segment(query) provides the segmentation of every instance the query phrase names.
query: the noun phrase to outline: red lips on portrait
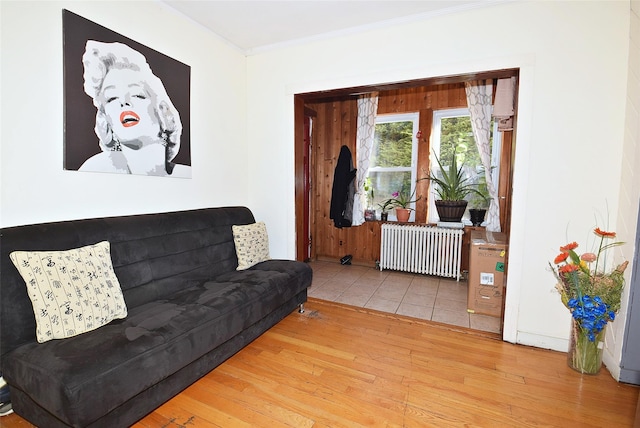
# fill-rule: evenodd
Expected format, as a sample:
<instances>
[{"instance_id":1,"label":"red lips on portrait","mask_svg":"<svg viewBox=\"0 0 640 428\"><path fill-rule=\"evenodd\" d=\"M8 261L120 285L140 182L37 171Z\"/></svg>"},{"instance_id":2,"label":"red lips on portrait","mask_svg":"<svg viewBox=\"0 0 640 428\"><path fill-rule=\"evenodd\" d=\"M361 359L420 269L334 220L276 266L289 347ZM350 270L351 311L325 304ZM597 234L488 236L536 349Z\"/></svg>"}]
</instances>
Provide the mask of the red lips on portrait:
<instances>
[{"instance_id":1,"label":"red lips on portrait","mask_svg":"<svg viewBox=\"0 0 640 428\"><path fill-rule=\"evenodd\" d=\"M120 115L120 120L123 126L125 127L129 127L134 126L139 123L140 119L140 118L135 112L131 111L123 111Z\"/></svg>"}]
</instances>

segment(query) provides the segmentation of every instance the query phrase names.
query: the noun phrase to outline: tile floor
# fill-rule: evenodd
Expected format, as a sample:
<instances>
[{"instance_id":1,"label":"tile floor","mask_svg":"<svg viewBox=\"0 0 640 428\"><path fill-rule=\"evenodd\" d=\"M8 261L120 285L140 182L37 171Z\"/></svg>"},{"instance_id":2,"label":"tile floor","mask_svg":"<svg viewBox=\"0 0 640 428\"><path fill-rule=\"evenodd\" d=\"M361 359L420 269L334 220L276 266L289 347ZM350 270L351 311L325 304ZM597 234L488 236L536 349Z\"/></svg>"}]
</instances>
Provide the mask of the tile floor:
<instances>
[{"instance_id":1,"label":"tile floor","mask_svg":"<svg viewBox=\"0 0 640 428\"><path fill-rule=\"evenodd\" d=\"M342 265L335 262L313 261L309 263L314 273L312 285L308 290L310 297L428 320L499 334L501 330L501 318L478 314L467 313L467 281L393 271L381 271L372 267L349 265Z\"/></svg>"}]
</instances>

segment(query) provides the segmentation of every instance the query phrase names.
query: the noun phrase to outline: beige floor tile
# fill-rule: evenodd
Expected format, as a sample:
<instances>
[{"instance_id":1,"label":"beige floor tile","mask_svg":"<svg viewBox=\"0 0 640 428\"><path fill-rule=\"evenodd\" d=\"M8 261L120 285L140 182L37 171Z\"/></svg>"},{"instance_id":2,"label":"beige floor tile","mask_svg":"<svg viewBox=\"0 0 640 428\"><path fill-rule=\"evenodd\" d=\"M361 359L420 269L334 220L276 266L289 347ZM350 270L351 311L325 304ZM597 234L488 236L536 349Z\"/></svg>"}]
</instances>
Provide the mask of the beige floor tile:
<instances>
[{"instance_id":1,"label":"beige floor tile","mask_svg":"<svg viewBox=\"0 0 640 428\"><path fill-rule=\"evenodd\" d=\"M461 312L467 312L467 300L451 299L441 297L438 295L435 300L434 308L440 309L444 309L452 311Z\"/></svg>"},{"instance_id":2,"label":"beige floor tile","mask_svg":"<svg viewBox=\"0 0 640 428\"><path fill-rule=\"evenodd\" d=\"M334 301L336 302L358 307L364 307L366 303L370 300L371 296L364 294L354 294L344 293L338 297Z\"/></svg>"},{"instance_id":3,"label":"beige floor tile","mask_svg":"<svg viewBox=\"0 0 640 428\"><path fill-rule=\"evenodd\" d=\"M348 288L352 284L345 283L341 281L339 281L334 278L326 281L324 283L317 285L317 288L330 289L334 290L338 290L342 292ZM314 285L313 283L312 288L316 287L315 283Z\"/></svg>"},{"instance_id":4,"label":"beige floor tile","mask_svg":"<svg viewBox=\"0 0 640 428\"><path fill-rule=\"evenodd\" d=\"M361 278L362 274L361 272L355 271L343 271L345 272L340 272L336 277L340 276L340 281L346 284L352 284L356 281Z\"/></svg>"},{"instance_id":5,"label":"beige floor tile","mask_svg":"<svg viewBox=\"0 0 640 428\"><path fill-rule=\"evenodd\" d=\"M369 299L369 300L364 307L367 308L390 313L395 313L398 308L400 304L400 301L394 301L386 299L377 298L374 296Z\"/></svg>"},{"instance_id":6,"label":"beige floor tile","mask_svg":"<svg viewBox=\"0 0 640 428\"><path fill-rule=\"evenodd\" d=\"M413 279L414 275L415 274L411 274L400 272L391 271L385 280L386 283L405 284L409 285Z\"/></svg>"},{"instance_id":7,"label":"beige floor tile","mask_svg":"<svg viewBox=\"0 0 640 428\"><path fill-rule=\"evenodd\" d=\"M420 306L412 304L407 303L403 301L398 308L396 312L397 314L427 320L431 320L433 312L433 306Z\"/></svg>"},{"instance_id":8,"label":"beige floor tile","mask_svg":"<svg viewBox=\"0 0 640 428\"><path fill-rule=\"evenodd\" d=\"M339 298L343 291L334 289L321 287L313 287L313 286L308 289L308 296L323 300L334 301Z\"/></svg>"},{"instance_id":9,"label":"beige floor tile","mask_svg":"<svg viewBox=\"0 0 640 428\"><path fill-rule=\"evenodd\" d=\"M403 303L416 306L428 307L433 308L435 304L436 299L436 295L420 294L412 294L409 289L402 300L402 304Z\"/></svg>"},{"instance_id":10,"label":"beige floor tile","mask_svg":"<svg viewBox=\"0 0 640 428\"><path fill-rule=\"evenodd\" d=\"M312 287L316 287L316 288L320 287L329 281L332 278L324 277L326 278L319 277L314 275L313 279L312 280Z\"/></svg>"},{"instance_id":11,"label":"beige floor tile","mask_svg":"<svg viewBox=\"0 0 640 428\"><path fill-rule=\"evenodd\" d=\"M381 285L385 281L378 279L372 278L368 278L363 276L356 280L354 283L350 284L350 287L357 287L367 289L374 289L374 290L381 286Z\"/></svg>"},{"instance_id":12,"label":"beige floor tile","mask_svg":"<svg viewBox=\"0 0 640 428\"><path fill-rule=\"evenodd\" d=\"M437 294L439 288L437 283L422 283L413 281L407 290L407 296L431 296L435 297Z\"/></svg>"},{"instance_id":13,"label":"beige floor tile","mask_svg":"<svg viewBox=\"0 0 640 428\"><path fill-rule=\"evenodd\" d=\"M434 308L432 319L433 321L470 328L469 314L465 311L456 311L445 309Z\"/></svg>"},{"instance_id":14,"label":"beige floor tile","mask_svg":"<svg viewBox=\"0 0 640 428\"><path fill-rule=\"evenodd\" d=\"M464 301L465 303L467 300L467 287L466 283L459 283L444 281L439 284L437 296L443 298L450 300Z\"/></svg>"},{"instance_id":15,"label":"beige floor tile","mask_svg":"<svg viewBox=\"0 0 640 428\"><path fill-rule=\"evenodd\" d=\"M343 295L352 296L366 296L368 300L368 298L372 297L378 288L378 285L374 286L368 285L364 286L360 284L355 283L345 290L344 289Z\"/></svg>"},{"instance_id":16,"label":"beige floor tile","mask_svg":"<svg viewBox=\"0 0 640 428\"><path fill-rule=\"evenodd\" d=\"M374 297L381 299L385 299L398 302L402 301L409 287L409 284L395 283L389 283L386 281L379 286L375 292Z\"/></svg>"},{"instance_id":17,"label":"beige floor tile","mask_svg":"<svg viewBox=\"0 0 640 428\"><path fill-rule=\"evenodd\" d=\"M389 275L390 271L381 271L378 269L372 268L367 270L363 273L362 278L367 278L376 279L382 281L386 279Z\"/></svg>"}]
</instances>

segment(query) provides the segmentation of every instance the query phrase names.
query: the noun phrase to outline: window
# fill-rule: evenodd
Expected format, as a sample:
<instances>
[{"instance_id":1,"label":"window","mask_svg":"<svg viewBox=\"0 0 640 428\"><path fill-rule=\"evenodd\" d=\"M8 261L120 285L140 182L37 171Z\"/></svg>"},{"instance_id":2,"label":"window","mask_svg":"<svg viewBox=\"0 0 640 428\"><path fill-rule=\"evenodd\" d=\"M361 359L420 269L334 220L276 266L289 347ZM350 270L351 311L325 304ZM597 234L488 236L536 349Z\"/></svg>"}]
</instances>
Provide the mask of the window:
<instances>
[{"instance_id":1,"label":"window","mask_svg":"<svg viewBox=\"0 0 640 428\"><path fill-rule=\"evenodd\" d=\"M431 136L431 155L436 154L445 168L450 164L451 156L455 149L459 168L464 161L465 177L472 183L478 184L478 190L486 190L486 182L484 170L472 131L469 109L465 108L458 109L438 110L433 113L433 128ZM501 132L497 132L497 122L493 121L490 145L491 143L491 162L493 185L498 186L501 144ZM429 222L438 222L438 217L434 202L436 197L435 191L432 184L429 194ZM469 220L469 208L479 207L482 199L476 195L472 194L467 197L469 203L462 221L466 224L472 224ZM432 158L431 168L432 172L437 173L438 163Z\"/></svg>"},{"instance_id":2,"label":"window","mask_svg":"<svg viewBox=\"0 0 640 428\"><path fill-rule=\"evenodd\" d=\"M410 194L414 191L416 179L417 147L417 141L416 136L418 129L419 113L410 113L408 114L377 115L374 137L374 142L367 176L371 183L374 193L374 198L369 202L369 206L379 211L381 203L393 197L392 194L403 189ZM389 210L389 219L395 219L395 210ZM415 218L414 210L412 211L410 221ZM411 204L411 208L415 208L415 204Z\"/></svg>"}]
</instances>

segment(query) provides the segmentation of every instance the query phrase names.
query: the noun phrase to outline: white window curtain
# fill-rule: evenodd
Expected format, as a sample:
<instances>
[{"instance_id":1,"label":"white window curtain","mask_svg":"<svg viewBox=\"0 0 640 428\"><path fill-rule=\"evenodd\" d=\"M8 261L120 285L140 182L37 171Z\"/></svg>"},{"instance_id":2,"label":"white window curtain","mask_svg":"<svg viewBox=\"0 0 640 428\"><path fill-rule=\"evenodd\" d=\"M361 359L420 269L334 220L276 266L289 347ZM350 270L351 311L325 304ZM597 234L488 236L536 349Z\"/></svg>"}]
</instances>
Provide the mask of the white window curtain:
<instances>
[{"instance_id":1,"label":"white window curtain","mask_svg":"<svg viewBox=\"0 0 640 428\"><path fill-rule=\"evenodd\" d=\"M356 145L357 172L355 185L356 191L353 206L352 226L357 226L364 223L364 211L366 207L366 200L367 196L364 190L364 186L370 163L370 159L374 142L375 123L378 103L378 93L374 92L360 97L357 102L358 106Z\"/></svg>"},{"instance_id":2,"label":"white window curtain","mask_svg":"<svg viewBox=\"0 0 640 428\"><path fill-rule=\"evenodd\" d=\"M492 178L491 155L490 141L493 87L491 79L484 81L477 81L465 82L465 88L468 106L470 113L472 129L476 143L484 169L487 187L491 199L486 221L486 230L494 232L500 232L500 222L499 201L497 191Z\"/></svg>"}]
</instances>

